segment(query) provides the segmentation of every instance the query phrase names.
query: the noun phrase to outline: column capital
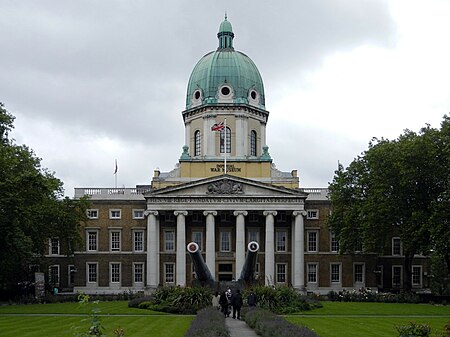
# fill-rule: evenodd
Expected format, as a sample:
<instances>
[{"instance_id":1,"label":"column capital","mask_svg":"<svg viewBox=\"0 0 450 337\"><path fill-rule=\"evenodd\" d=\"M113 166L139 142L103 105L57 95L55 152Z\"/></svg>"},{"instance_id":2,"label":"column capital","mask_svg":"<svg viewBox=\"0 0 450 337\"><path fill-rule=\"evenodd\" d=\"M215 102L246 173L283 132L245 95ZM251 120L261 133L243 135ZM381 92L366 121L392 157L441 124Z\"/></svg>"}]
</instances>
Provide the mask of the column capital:
<instances>
[{"instance_id":1,"label":"column capital","mask_svg":"<svg viewBox=\"0 0 450 337\"><path fill-rule=\"evenodd\" d=\"M209 210L205 211L203 213L204 216L208 216L210 214L214 216L217 216L218 212L217 214L217 211Z\"/></svg>"},{"instance_id":2,"label":"column capital","mask_svg":"<svg viewBox=\"0 0 450 337\"><path fill-rule=\"evenodd\" d=\"M233 214L235 216L241 215L246 216L248 215L248 212L247 211L237 210L239 211L234 211Z\"/></svg>"},{"instance_id":3,"label":"column capital","mask_svg":"<svg viewBox=\"0 0 450 337\"><path fill-rule=\"evenodd\" d=\"M186 211L174 211L174 215L176 216L180 215L187 216L188 214L188 212Z\"/></svg>"},{"instance_id":4,"label":"column capital","mask_svg":"<svg viewBox=\"0 0 450 337\"><path fill-rule=\"evenodd\" d=\"M145 216L152 215L157 216L159 214L158 211L152 210L146 210L144 213Z\"/></svg>"},{"instance_id":5,"label":"column capital","mask_svg":"<svg viewBox=\"0 0 450 337\"><path fill-rule=\"evenodd\" d=\"M267 217L269 215L277 216L275 215L277 215L277 211L271 210L267 210L269 211L265 211L264 210L263 215Z\"/></svg>"},{"instance_id":6,"label":"column capital","mask_svg":"<svg viewBox=\"0 0 450 337\"><path fill-rule=\"evenodd\" d=\"M297 210L292 212L293 216L297 216L301 215L302 216L306 216L307 214L308 213L304 210Z\"/></svg>"}]
</instances>

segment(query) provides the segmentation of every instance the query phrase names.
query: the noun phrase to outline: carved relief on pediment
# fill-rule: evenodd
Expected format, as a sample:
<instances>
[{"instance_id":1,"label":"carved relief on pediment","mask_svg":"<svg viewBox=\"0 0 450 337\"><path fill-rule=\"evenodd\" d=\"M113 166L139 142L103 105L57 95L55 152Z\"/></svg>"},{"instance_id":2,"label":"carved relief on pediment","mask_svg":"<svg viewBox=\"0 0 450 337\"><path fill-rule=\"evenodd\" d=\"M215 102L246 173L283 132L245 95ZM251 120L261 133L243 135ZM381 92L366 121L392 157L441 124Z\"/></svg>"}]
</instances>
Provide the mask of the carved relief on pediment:
<instances>
[{"instance_id":1,"label":"carved relief on pediment","mask_svg":"<svg viewBox=\"0 0 450 337\"><path fill-rule=\"evenodd\" d=\"M243 194L243 188L241 183L234 182L227 179L225 179L212 183L207 186L207 194Z\"/></svg>"}]
</instances>

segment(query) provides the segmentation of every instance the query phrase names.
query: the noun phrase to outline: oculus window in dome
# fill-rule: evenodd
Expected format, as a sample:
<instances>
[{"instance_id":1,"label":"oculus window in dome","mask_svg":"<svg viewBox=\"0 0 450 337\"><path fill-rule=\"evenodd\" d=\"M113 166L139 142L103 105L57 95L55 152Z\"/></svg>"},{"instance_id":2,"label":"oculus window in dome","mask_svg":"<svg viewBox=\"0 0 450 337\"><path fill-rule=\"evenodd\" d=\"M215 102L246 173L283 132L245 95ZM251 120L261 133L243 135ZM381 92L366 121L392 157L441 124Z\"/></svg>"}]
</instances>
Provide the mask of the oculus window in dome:
<instances>
[{"instance_id":1,"label":"oculus window in dome","mask_svg":"<svg viewBox=\"0 0 450 337\"><path fill-rule=\"evenodd\" d=\"M216 51L209 52L198 61L193 70L190 77L187 88L186 109L189 109L204 105L211 105L219 103L248 104L265 110L265 101L263 80L259 71L255 64L248 56L241 52L234 49L233 44L234 34L232 30L232 26L225 15L224 21L220 25L218 34L219 46ZM228 94L226 87L231 91Z\"/></svg>"}]
</instances>

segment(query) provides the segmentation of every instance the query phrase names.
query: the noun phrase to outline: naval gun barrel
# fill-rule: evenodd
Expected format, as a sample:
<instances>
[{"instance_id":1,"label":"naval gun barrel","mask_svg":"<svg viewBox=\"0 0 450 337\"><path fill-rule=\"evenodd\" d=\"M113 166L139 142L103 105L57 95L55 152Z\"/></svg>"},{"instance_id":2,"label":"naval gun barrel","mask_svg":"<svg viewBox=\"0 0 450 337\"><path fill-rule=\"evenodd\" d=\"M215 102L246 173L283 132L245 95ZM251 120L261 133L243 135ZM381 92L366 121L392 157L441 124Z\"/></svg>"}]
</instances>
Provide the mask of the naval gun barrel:
<instances>
[{"instance_id":1,"label":"naval gun barrel","mask_svg":"<svg viewBox=\"0 0 450 337\"><path fill-rule=\"evenodd\" d=\"M253 282L255 278L255 273L257 260L257 256L259 249L259 244L255 241L250 241L247 247L248 249L247 254L241 273L239 280L243 280L244 281L248 284Z\"/></svg>"},{"instance_id":2,"label":"naval gun barrel","mask_svg":"<svg viewBox=\"0 0 450 337\"><path fill-rule=\"evenodd\" d=\"M200 252L198 244L194 242L190 242L187 246L187 249L191 257L194 267L196 275L197 280L199 281L201 285L207 285L214 286L214 280L209 269L204 261L202 256Z\"/></svg>"}]
</instances>

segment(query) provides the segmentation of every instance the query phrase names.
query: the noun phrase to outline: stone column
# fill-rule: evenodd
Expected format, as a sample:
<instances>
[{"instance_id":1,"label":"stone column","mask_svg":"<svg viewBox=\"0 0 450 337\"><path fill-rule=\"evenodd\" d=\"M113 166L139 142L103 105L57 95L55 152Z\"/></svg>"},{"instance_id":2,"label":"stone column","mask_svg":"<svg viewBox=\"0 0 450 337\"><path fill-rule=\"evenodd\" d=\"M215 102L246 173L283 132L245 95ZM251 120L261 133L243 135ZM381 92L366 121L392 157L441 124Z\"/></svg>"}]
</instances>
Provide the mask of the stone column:
<instances>
[{"instance_id":1,"label":"stone column","mask_svg":"<svg viewBox=\"0 0 450 337\"><path fill-rule=\"evenodd\" d=\"M152 211L148 210L144 213L147 215L147 265L146 267L147 283L146 283L149 288L157 288L159 281L159 269L158 267L159 263L158 259L159 245L159 238L157 224L157 219L158 211Z\"/></svg>"},{"instance_id":2,"label":"stone column","mask_svg":"<svg viewBox=\"0 0 450 337\"><path fill-rule=\"evenodd\" d=\"M185 286L186 282L186 251L185 228L185 218L189 212L185 211L175 211L174 214L177 218L177 227L176 244L177 242L176 249L176 284L180 286Z\"/></svg>"},{"instance_id":3,"label":"stone column","mask_svg":"<svg viewBox=\"0 0 450 337\"><path fill-rule=\"evenodd\" d=\"M185 122L185 145L189 146L190 152L191 152L190 155L193 156L194 156L194 152L192 150L193 148L195 152L195 144L194 142L194 147L192 146L191 141L191 122L187 122L186 124Z\"/></svg>"},{"instance_id":4,"label":"stone column","mask_svg":"<svg viewBox=\"0 0 450 337\"><path fill-rule=\"evenodd\" d=\"M274 218L277 214L277 211L264 211L263 214L266 218L266 230L265 237L266 235L265 244L265 284L270 285L274 284L275 278L275 272L274 237Z\"/></svg>"},{"instance_id":5,"label":"stone column","mask_svg":"<svg viewBox=\"0 0 450 337\"><path fill-rule=\"evenodd\" d=\"M204 211L204 216L206 216L206 264L210 271L214 279L216 279L215 274L215 216L217 216L217 211Z\"/></svg>"},{"instance_id":6,"label":"stone column","mask_svg":"<svg viewBox=\"0 0 450 337\"><path fill-rule=\"evenodd\" d=\"M248 215L248 211L236 211L232 214L237 217L236 220L236 254L235 261L236 259L235 270L235 280L239 279L241 271L245 261L245 219L244 217Z\"/></svg>"},{"instance_id":7,"label":"stone column","mask_svg":"<svg viewBox=\"0 0 450 337\"><path fill-rule=\"evenodd\" d=\"M306 216L306 211L294 211L293 216L295 217L294 224L294 234L293 257L293 284L294 288L304 291L305 289L305 277L304 273L305 269L304 262L304 218L302 217Z\"/></svg>"}]
</instances>

